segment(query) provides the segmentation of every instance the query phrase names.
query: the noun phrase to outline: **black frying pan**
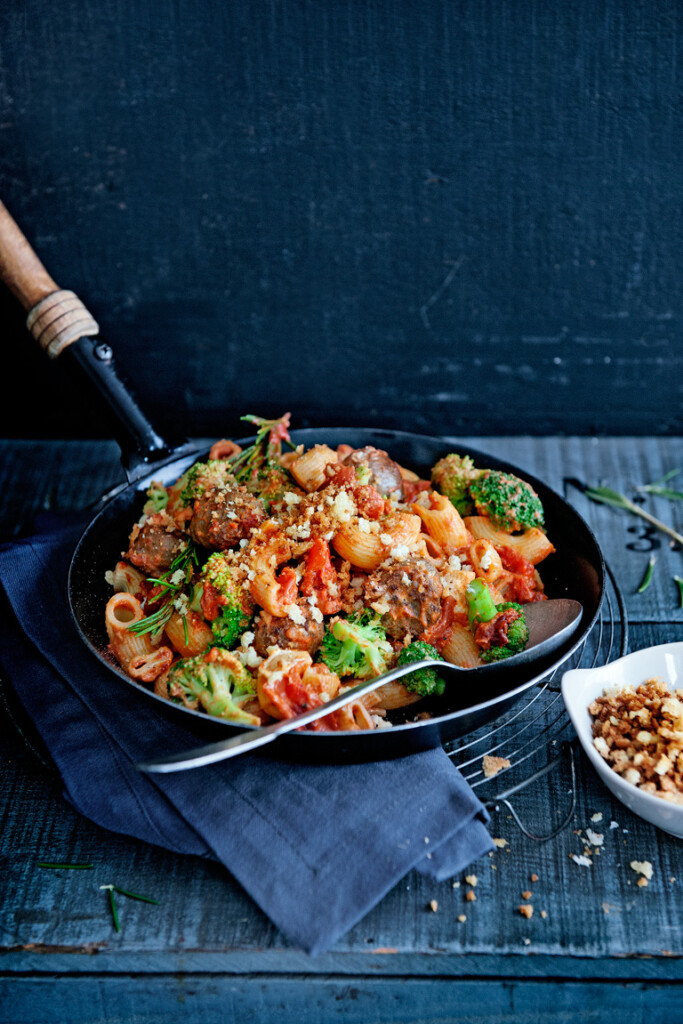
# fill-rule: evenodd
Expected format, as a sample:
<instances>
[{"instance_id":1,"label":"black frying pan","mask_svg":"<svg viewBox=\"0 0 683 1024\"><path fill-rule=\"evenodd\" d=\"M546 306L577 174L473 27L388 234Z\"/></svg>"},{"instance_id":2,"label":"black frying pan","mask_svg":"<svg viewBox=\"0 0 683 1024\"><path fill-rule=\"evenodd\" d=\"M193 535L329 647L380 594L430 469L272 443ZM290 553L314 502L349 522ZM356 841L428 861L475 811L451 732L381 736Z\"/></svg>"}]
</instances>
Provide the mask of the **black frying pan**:
<instances>
[{"instance_id":1,"label":"black frying pan","mask_svg":"<svg viewBox=\"0 0 683 1024\"><path fill-rule=\"evenodd\" d=\"M186 443L168 444L141 410L130 389L117 372L112 350L96 336L97 326L76 298L59 291L4 208L0 203L0 275L29 312L28 325L41 344L94 384L115 412L123 430L122 460L129 480L101 503L74 551L68 578L68 601L81 638L124 688L133 686L157 704L159 714L182 715L209 739L237 729L234 725L168 702L126 676L108 653L103 611L111 593L104 574L116 564L145 502L144 493L153 480L174 481L196 460L209 454ZM303 732L283 736L279 748L281 756L328 762L372 760L400 756L459 737L504 714L527 690L565 661L584 642L598 615L605 585L605 568L601 552L589 527L575 510L545 484L512 465L468 448L477 465L519 474L536 489L545 509L548 534L558 550L542 563L542 573L548 597L569 597L581 602L584 611L579 629L562 648L519 665L500 663L476 669L453 680L442 697L431 698L392 714L392 729L341 733ZM395 431L354 428L328 428L293 431L294 443L364 446L370 445L387 450L393 459L424 476L439 458L451 451L466 453L455 439L430 437ZM409 720L428 711L431 719Z\"/></svg>"}]
</instances>

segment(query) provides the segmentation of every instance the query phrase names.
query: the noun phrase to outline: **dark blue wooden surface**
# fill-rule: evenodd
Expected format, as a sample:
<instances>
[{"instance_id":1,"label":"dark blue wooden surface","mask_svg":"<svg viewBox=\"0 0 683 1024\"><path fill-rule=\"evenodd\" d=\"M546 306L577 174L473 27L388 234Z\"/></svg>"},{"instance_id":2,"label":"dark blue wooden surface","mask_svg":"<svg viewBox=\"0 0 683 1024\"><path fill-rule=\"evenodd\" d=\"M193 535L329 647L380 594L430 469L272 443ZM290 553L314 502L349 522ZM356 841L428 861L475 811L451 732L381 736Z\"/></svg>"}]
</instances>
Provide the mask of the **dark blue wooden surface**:
<instances>
[{"instance_id":1,"label":"dark blue wooden surface","mask_svg":"<svg viewBox=\"0 0 683 1024\"><path fill-rule=\"evenodd\" d=\"M0 193L61 285L81 293L138 383L145 405L168 427L193 434L233 432L239 411L281 412L282 396L313 425L364 423L439 433L681 433L682 155L680 70L683 9L675 0L564 0L560 3L451 0L356 3L352 0L261 0L251 3L27 0L0 5ZM78 398L59 368L48 369L32 349L12 353L20 380L31 381L31 400L18 413L0 408L1 436L88 436L94 428L109 436L101 407ZM25 342L21 316L7 296L0 296L7 343Z\"/></svg>"},{"instance_id":2,"label":"dark blue wooden surface","mask_svg":"<svg viewBox=\"0 0 683 1024\"><path fill-rule=\"evenodd\" d=\"M678 1020L683 972L681 843L637 819L611 797L582 756L577 761L577 804L570 824L554 839L541 845L523 836L504 804L493 810L491 832L509 843L462 874L477 874L476 902L466 902L464 876L438 884L411 873L329 952L313 959L287 943L221 867L179 856L100 829L76 814L62 798L59 784L11 726L3 729L0 798L0 898L0 1020L5 1024L128 1021L298 1020L318 1024L330 1021L468 1021L478 1024L553 1020L588 1021L617 1010L627 1024L656 1024ZM0 535L10 537L38 511L82 508L119 477L114 446L104 442L0 443ZM517 463L561 491L567 476L631 489L680 463L681 439L478 438L477 447ZM633 649L680 638L683 621L671 575L681 572L681 553L664 542L655 549L658 561L654 582L645 595L634 594L652 544L659 541L622 513L588 503L576 490L566 493L593 526L625 592ZM568 806L568 769L563 766L515 798L514 805L532 831L545 832L560 821ZM121 934L114 933L102 885L111 882L159 898L160 907L121 900ZM575 864L570 855L583 853L587 826L604 834L604 845L589 869ZM39 859L95 863L90 872L40 871L35 865ZM650 860L655 873L647 888L638 888L630 860ZM648 507L681 528L680 509L654 499ZM526 921L517 910L526 889L533 891L534 918Z\"/></svg>"}]
</instances>

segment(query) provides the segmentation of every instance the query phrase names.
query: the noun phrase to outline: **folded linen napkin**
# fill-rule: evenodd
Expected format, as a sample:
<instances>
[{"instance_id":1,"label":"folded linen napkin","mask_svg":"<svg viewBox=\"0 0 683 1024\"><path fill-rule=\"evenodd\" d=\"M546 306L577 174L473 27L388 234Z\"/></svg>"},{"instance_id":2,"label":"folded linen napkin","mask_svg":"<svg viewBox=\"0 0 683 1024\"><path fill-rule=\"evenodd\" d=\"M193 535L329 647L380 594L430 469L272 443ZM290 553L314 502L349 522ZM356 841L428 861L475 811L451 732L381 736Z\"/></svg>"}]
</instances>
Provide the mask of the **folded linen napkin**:
<instances>
[{"instance_id":1,"label":"folded linen napkin","mask_svg":"<svg viewBox=\"0 0 683 1024\"><path fill-rule=\"evenodd\" d=\"M71 620L66 597L66 575L71 554L85 522L80 521L0 548L0 579L14 614L0 616L0 656L6 673L62 776L65 797L76 809L97 824L177 852L214 858L222 862L272 921L294 943L312 953L324 951L360 919L413 867L438 880L451 876L494 847L485 826L488 813L441 748L396 760L343 766L296 764L261 755L245 756L208 767L171 775L145 776L135 764L198 745L197 729L159 715L154 703L106 670L82 643Z\"/></svg>"}]
</instances>

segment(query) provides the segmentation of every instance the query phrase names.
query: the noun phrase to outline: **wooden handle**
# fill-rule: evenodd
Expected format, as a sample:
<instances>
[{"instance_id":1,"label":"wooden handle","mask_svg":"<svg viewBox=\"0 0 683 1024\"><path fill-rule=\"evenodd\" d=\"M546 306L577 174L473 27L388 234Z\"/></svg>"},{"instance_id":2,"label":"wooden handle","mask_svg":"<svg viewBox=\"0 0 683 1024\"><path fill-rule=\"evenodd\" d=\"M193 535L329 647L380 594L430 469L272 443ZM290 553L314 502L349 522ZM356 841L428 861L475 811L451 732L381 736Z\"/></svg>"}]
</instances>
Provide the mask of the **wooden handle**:
<instances>
[{"instance_id":1,"label":"wooden handle","mask_svg":"<svg viewBox=\"0 0 683 1024\"><path fill-rule=\"evenodd\" d=\"M58 286L49 275L36 254L5 206L0 201L0 276L27 312L48 295L58 290Z\"/></svg>"},{"instance_id":2,"label":"wooden handle","mask_svg":"<svg viewBox=\"0 0 683 1024\"><path fill-rule=\"evenodd\" d=\"M71 292L60 290L45 268L5 206L0 201L0 277L28 313L27 326L48 356L54 358L70 344L81 337L97 335L99 331L98 324L77 296Z\"/></svg>"}]
</instances>

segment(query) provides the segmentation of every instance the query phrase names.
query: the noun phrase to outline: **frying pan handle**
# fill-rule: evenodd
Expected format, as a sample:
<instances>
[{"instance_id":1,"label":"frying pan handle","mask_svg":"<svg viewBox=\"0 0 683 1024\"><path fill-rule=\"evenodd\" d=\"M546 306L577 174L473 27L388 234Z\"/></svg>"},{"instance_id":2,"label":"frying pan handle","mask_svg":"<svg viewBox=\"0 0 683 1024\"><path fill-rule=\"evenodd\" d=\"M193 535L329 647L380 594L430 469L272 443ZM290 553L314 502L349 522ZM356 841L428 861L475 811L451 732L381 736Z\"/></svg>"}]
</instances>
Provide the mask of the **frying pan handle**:
<instances>
[{"instance_id":1,"label":"frying pan handle","mask_svg":"<svg viewBox=\"0 0 683 1024\"><path fill-rule=\"evenodd\" d=\"M99 338L99 325L73 292L61 290L50 276L5 206L0 201L0 277L28 313L27 327L50 358L60 357L76 375L94 385L112 409L123 431L123 436L118 436L124 469L130 482L147 473L151 464L168 457L177 447L166 442L141 409L126 378L117 371L112 348Z\"/></svg>"}]
</instances>

